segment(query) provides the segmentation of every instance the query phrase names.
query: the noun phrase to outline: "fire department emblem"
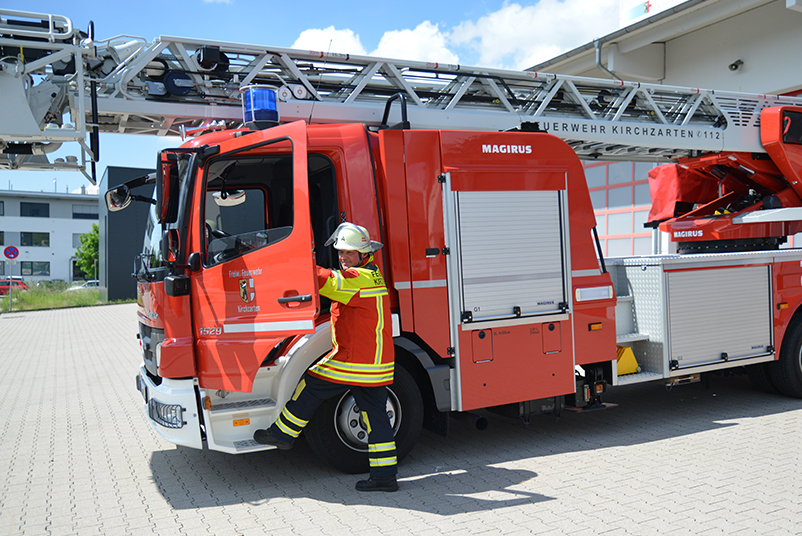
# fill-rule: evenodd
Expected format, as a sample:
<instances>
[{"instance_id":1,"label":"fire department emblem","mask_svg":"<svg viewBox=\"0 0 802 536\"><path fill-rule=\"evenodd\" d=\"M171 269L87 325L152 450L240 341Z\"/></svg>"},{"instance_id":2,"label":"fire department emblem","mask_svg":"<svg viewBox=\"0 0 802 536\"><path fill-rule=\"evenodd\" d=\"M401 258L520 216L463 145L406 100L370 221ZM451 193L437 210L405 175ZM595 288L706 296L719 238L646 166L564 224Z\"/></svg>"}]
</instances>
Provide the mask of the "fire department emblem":
<instances>
[{"instance_id":1,"label":"fire department emblem","mask_svg":"<svg viewBox=\"0 0 802 536\"><path fill-rule=\"evenodd\" d=\"M253 279L239 279L239 288L241 300L245 303L249 303L253 301L255 297L255 295Z\"/></svg>"}]
</instances>

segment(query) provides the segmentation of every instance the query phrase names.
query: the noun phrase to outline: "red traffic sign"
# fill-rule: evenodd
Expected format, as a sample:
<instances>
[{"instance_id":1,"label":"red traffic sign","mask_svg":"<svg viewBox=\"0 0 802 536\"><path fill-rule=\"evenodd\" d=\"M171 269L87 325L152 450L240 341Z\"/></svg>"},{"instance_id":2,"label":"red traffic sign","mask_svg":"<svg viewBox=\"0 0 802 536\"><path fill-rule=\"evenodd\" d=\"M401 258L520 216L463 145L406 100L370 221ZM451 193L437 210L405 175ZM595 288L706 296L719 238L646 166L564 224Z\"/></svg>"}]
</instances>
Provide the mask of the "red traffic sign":
<instances>
[{"instance_id":1,"label":"red traffic sign","mask_svg":"<svg viewBox=\"0 0 802 536\"><path fill-rule=\"evenodd\" d=\"M19 255L19 251L16 247L12 246L9 246L4 249L4 254L6 258L10 259L14 259Z\"/></svg>"}]
</instances>

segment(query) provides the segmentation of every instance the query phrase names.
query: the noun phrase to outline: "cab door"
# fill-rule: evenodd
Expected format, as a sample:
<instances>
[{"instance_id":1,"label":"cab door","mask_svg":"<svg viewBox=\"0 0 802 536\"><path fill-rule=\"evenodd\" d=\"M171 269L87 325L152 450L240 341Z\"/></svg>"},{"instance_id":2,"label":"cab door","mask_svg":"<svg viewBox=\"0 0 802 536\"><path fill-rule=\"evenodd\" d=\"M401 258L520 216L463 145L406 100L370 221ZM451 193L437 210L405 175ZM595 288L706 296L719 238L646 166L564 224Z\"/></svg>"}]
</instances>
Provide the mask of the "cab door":
<instances>
[{"instance_id":1,"label":"cab door","mask_svg":"<svg viewBox=\"0 0 802 536\"><path fill-rule=\"evenodd\" d=\"M195 193L198 221L192 224L201 238L202 268L193 274L192 295L193 322L196 333L196 364L201 388L251 392L254 375L274 346L288 336L313 332L319 305L317 294L308 186L306 125L302 122L296 122L253 133L222 143L220 152L206 162L199 174L200 181Z\"/></svg>"}]
</instances>

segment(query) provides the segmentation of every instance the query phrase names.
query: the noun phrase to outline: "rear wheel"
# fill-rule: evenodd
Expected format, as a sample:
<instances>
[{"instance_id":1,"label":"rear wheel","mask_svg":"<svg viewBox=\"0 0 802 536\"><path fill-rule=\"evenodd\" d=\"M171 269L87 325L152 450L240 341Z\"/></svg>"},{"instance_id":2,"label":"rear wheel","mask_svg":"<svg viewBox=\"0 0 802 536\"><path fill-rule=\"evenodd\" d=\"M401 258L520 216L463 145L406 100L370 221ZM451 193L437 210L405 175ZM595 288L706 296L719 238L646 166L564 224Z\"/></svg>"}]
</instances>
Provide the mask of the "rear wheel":
<instances>
[{"instance_id":1,"label":"rear wheel","mask_svg":"<svg viewBox=\"0 0 802 536\"><path fill-rule=\"evenodd\" d=\"M312 450L323 460L338 470L352 474L369 472L369 465L367 453L368 441L367 429L352 395L349 391L323 403L305 429L304 434ZM393 385L388 386L387 412L395 435L397 457L399 461L411 451L420 434L423 420L423 404L419 389L411 375L400 366L396 366Z\"/></svg>"},{"instance_id":2,"label":"rear wheel","mask_svg":"<svg viewBox=\"0 0 802 536\"><path fill-rule=\"evenodd\" d=\"M784 336L778 361L768 368L772 382L779 392L787 396L802 398L802 319L796 318L789 325Z\"/></svg>"},{"instance_id":3,"label":"rear wheel","mask_svg":"<svg viewBox=\"0 0 802 536\"><path fill-rule=\"evenodd\" d=\"M769 366L774 364L773 362L771 363L762 363L746 366L745 368L747 375L754 385L764 392L775 394L779 392L778 391L771 378L769 370Z\"/></svg>"}]
</instances>

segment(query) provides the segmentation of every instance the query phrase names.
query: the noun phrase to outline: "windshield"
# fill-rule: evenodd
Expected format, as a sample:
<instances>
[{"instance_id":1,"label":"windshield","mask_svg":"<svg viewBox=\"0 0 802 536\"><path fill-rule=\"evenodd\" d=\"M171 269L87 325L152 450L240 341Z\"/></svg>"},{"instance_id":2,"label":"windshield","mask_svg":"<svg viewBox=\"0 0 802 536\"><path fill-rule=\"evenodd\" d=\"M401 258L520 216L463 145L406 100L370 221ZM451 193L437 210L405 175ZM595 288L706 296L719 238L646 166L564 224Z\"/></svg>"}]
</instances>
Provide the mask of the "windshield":
<instances>
[{"instance_id":1,"label":"windshield","mask_svg":"<svg viewBox=\"0 0 802 536\"><path fill-rule=\"evenodd\" d=\"M160 268L168 268L168 262L175 262L179 255L179 245L178 232L174 230L164 233L165 228L178 228L180 223L165 225L158 222L157 205L151 203L149 207L141 256L137 257L137 263L134 268L138 278L147 277L147 273L151 272ZM191 162L192 155L184 153L178 155L178 173L179 181L177 190L171 195L180 196L177 203L179 211L177 221L181 222L186 213L185 208L187 177ZM168 258L164 257L162 240L168 240Z\"/></svg>"},{"instance_id":2,"label":"windshield","mask_svg":"<svg viewBox=\"0 0 802 536\"><path fill-rule=\"evenodd\" d=\"M163 236L162 225L157 222L156 205L151 205L148 213L148 217L146 225L144 241L141 258L142 265L149 270L162 267L166 265L162 254L161 244ZM136 271L139 274L141 269Z\"/></svg>"}]
</instances>

